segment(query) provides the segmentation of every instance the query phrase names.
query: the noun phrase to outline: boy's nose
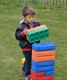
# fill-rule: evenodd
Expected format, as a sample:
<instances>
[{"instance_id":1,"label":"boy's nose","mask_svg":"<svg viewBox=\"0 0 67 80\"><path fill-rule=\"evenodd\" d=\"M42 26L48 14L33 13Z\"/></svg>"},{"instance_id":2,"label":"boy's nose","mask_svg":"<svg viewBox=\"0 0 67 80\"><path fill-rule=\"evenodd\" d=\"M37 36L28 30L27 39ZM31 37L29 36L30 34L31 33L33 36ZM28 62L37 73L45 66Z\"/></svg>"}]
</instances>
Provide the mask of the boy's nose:
<instances>
[{"instance_id":1,"label":"boy's nose","mask_svg":"<svg viewBox=\"0 0 67 80\"><path fill-rule=\"evenodd\" d=\"M33 18L30 19L33 20Z\"/></svg>"},{"instance_id":2,"label":"boy's nose","mask_svg":"<svg viewBox=\"0 0 67 80\"><path fill-rule=\"evenodd\" d=\"M32 21L35 19L31 18Z\"/></svg>"}]
</instances>

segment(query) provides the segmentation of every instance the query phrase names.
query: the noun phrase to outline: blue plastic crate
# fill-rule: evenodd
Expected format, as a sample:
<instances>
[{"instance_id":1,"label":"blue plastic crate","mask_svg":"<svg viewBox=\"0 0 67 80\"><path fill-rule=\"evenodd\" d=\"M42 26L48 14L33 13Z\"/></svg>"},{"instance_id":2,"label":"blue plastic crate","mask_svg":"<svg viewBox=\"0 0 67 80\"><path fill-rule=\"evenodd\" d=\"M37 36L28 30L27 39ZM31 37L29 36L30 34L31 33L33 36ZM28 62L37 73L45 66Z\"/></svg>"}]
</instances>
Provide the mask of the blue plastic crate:
<instances>
[{"instance_id":1,"label":"blue plastic crate","mask_svg":"<svg viewBox=\"0 0 67 80\"><path fill-rule=\"evenodd\" d=\"M41 67L34 67L36 66L32 67L32 71L37 72L43 72L50 71L54 70L55 66L54 65L52 66Z\"/></svg>"},{"instance_id":2,"label":"blue plastic crate","mask_svg":"<svg viewBox=\"0 0 67 80\"><path fill-rule=\"evenodd\" d=\"M32 62L32 67L36 66L37 67L42 67L45 66L43 67L48 66L55 65L55 60L46 61L40 62L36 62L32 60L31 64Z\"/></svg>"},{"instance_id":3,"label":"blue plastic crate","mask_svg":"<svg viewBox=\"0 0 67 80\"><path fill-rule=\"evenodd\" d=\"M43 51L46 50L44 51L49 50L55 50L56 48L56 46L54 42L50 42L44 43L46 42L42 42L40 43L36 43L32 44L32 49L38 51Z\"/></svg>"}]
</instances>

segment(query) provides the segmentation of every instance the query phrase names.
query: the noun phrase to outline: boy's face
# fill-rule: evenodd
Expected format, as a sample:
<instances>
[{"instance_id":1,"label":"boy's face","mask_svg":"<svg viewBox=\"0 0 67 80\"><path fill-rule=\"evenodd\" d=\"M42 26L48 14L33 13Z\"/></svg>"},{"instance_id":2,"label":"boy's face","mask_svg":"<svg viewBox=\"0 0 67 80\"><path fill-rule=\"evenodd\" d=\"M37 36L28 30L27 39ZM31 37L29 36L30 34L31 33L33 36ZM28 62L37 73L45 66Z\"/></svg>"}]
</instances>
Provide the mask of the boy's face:
<instances>
[{"instance_id":1,"label":"boy's face","mask_svg":"<svg viewBox=\"0 0 67 80\"><path fill-rule=\"evenodd\" d=\"M23 18L29 23L33 23L31 22L35 21L35 15L28 15L25 17Z\"/></svg>"}]
</instances>

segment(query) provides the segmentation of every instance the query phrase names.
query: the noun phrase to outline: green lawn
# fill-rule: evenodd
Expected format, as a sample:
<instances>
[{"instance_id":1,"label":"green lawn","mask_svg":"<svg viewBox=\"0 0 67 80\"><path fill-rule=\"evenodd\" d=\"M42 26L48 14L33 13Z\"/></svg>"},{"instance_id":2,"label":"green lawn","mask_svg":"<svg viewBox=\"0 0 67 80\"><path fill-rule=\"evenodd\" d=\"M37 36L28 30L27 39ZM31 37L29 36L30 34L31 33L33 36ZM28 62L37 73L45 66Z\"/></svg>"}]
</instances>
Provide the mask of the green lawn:
<instances>
[{"instance_id":1,"label":"green lawn","mask_svg":"<svg viewBox=\"0 0 67 80\"><path fill-rule=\"evenodd\" d=\"M9 3L10 0L3 0L5 1L0 0L0 80L24 80L24 78L19 75L19 71L22 65L20 62L20 60L23 55L22 56L21 50L18 45L18 41L15 38L15 34L14 36L16 28L17 27L19 22L21 19L21 11L22 7L19 3L18 4L19 0L16 0L16 4L12 3L14 2ZM31 5L31 6L35 7L37 12L37 16L36 16L39 21L44 24L46 24L49 29L50 35L49 39L45 40L42 41L51 41L55 42L57 46L56 61L55 74L55 78L56 76L55 80L67 80L67 74L66 76L67 72L67 49L66 51L67 47L67 9L59 8L59 7L57 8L53 7L55 8L49 7L43 8L43 5L40 9L40 5L38 5L38 8L36 4ZM30 3L28 4L29 6L30 4Z\"/></svg>"}]
</instances>

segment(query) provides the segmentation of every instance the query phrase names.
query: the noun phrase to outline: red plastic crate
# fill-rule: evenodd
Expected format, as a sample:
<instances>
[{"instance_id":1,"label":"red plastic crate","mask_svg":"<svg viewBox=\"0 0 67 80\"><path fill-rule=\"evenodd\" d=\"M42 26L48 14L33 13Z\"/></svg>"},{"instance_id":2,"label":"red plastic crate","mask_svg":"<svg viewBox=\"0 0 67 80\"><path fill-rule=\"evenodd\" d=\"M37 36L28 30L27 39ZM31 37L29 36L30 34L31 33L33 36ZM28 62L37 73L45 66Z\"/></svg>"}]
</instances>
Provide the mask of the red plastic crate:
<instances>
[{"instance_id":1,"label":"red plastic crate","mask_svg":"<svg viewBox=\"0 0 67 80\"><path fill-rule=\"evenodd\" d=\"M46 77L42 76L44 77L36 77L32 75L31 76L31 80L46 80Z\"/></svg>"},{"instance_id":2,"label":"red plastic crate","mask_svg":"<svg viewBox=\"0 0 67 80\"><path fill-rule=\"evenodd\" d=\"M48 76L38 77L31 75L31 80L54 80L54 76Z\"/></svg>"},{"instance_id":3,"label":"red plastic crate","mask_svg":"<svg viewBox=\"0 0 67 80\"><path fill-rule=\"evenodd\" d=\"M31 75L33 75L37 77L43 77L44 76L44 72L37 72L31 71Z\"/></svg>"},{"instance_id":4,"label":"red plastic crate","mask_svg":"<svg viewBox=\"0 0 67 80\"><path fill-rule=\"evenodd\" d=\"M46 80L54 80L54 76L46 76Z\"/></svg>"}]
</instances>

